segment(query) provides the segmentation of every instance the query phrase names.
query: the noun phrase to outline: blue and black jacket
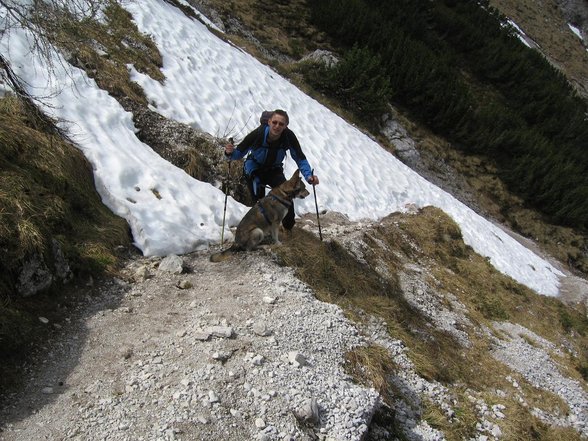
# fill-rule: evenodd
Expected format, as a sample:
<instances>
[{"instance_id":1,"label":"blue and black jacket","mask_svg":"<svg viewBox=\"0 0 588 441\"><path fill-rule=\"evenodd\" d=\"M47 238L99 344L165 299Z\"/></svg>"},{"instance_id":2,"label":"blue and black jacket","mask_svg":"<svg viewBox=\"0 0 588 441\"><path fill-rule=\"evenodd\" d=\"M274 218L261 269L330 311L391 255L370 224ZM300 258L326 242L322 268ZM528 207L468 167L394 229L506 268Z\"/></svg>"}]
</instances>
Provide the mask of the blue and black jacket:
<instances>
[{"instance_id":1,"label":"blue and black jacket","mask_svg":"<svg viewBox=\"0 0 588 441\"><path fill-rule=\"evenodd\" d=\"M286 128L278 139L272 142L268 142L269 126L264 124L259 127L247 135L228 158L231 160L237 160L246 156L244 167L245 173L249 176L254 176L255 174L283 167L283 162L288 151L300 170L306 180L310 179L312 175L312 170L304 154L301 149L299 142L295 134L290 129Z\"/></svg>"}]
</instances>

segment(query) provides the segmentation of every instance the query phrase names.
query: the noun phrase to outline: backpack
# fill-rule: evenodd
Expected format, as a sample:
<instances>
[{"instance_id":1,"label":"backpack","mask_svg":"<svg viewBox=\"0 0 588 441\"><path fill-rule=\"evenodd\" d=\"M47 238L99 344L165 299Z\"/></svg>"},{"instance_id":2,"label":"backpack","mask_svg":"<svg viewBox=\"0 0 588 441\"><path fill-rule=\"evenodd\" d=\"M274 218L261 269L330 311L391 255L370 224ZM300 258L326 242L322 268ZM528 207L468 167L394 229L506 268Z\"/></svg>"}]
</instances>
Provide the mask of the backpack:
<instances>
[{"instance_id":1,"label":"backpack","mask_svg":"<svg viewBox=\"0 0 588 441\"><path fill-rule=\"evenodd\" d=\"M270 118L273 112L274 111L268 111L266 110L262 112L259 120L261 125L267 125Z\"/></svg>"}]
</instances>

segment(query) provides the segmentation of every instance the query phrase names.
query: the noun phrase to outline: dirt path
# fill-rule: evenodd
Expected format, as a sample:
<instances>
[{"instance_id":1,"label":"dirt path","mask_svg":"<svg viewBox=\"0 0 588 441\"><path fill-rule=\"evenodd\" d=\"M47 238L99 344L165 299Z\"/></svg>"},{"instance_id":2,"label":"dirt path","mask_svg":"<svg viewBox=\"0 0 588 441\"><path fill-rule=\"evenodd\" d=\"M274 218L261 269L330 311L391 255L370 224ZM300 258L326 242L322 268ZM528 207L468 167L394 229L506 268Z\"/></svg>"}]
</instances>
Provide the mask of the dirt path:
<instances>
[{"instance_id":1,"label":"dirt path","mask_svg":"<svg viewBox=\"0 0 588 441\"><path fill-rule=\"evenodd\" d=\"M353 384L341 369L344 351L362 342L357 333L335 306L318 302L306 286L294 278L290 270L279 267L262 251L215 264L208 261L209 252L184 256L184 274L175 275L157 270L158 260L141 260L131 263L126 271L129 279L149 277L133 283L119 282L107 287L94 303L92 316L71 321L71 330L48 351L40 369L29 380L24 394L0 414L3 424L0 440L114 439L118 440L185 439L233 440L254 439L312 439L295 415L302 418L312 399L316 400L321 418L316 430L324 436L339 440L360 438L376 405L376 393Z\"/></svg>"}]
</instances>

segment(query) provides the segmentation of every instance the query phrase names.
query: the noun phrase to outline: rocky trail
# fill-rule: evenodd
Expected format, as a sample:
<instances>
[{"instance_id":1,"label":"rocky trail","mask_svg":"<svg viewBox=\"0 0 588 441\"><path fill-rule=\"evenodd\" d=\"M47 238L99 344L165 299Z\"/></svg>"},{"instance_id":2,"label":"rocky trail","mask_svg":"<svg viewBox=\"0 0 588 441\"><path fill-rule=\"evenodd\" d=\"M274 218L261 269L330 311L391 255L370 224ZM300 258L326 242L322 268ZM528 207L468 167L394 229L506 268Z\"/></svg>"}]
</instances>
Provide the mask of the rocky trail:
<instances>
[{"instance_id":1,"label":"rocky trail","mask_svg":"<svg viewBox=\"0 0 588 441\"><path fill-rule=\"evenodd\" d=\"M125 271L129 281L117 280L104 287L88 307L95 311L88 317L71 318L68 331L46 353L40 369L29 379L26 391L2 411L2 440L111 439L123 440L152 439L196 439L227 440L260 439L315 439L304 428L316 426L317 432L333 439L359 439L365 432L378 400L376 392L353 384L342 368L343 352L364 340L336 307L317 301L309 288L296 279L288 268L279 267L265 251L240 255L222 263L209 263L209 252L195 253L182 258L142 259L131 262Z\"/></svg>"},{"instance_id":2,"label":"rocky trail","mask_svg":"<svg viewBox=\"0 0 588 441\"><path fill-rule=\"evenodd\" d=\"M0 413L0 441L59 440L323 440L328 441L397 439L390 426L380 427L371 419L383 402L374 389L356 384L344 369L345 353L358 345L376 344L388 350L396 365L395 377L390 379L401 393L394 405L394 425L411 441L446 439L443 433L431 427L422 416L421 402L428 400L436 404L451 419L456 413L451 391L441 384L418 377L402 341L391 339L383 322L369 316L361 326L349 321L337 306L317 300L312 290L295 277L292 269L279 265L272 251L264 250L238 254L221 263L209 262L210 251L160 258L136 258L129 261L119 278L96 287L63 322L58 337L47 344L38 363L27 371L25 389L9 398ZM555 421L550 415L538 415L546 421L571 426L588 436L588 397L585 387L560 375L549 354L555 350L548 341L531 347L521 336L531 332L509 324L500 324L501 330L513 338L494 341L497 356L538 387L561 394L572 410L568 416ZM466 317L456 304L447 309L423 281L423 270L413 263L400 275L407 300L439 326L467 345L467 335L459 330ZM478 415L476 440L501 440L506 408L499 403L488 403L472 392ZM325 226L326 237L337 237L350 248L361 249L358 236L366 225L343 223L339 220Z\"/></svg>"}]
</instances>

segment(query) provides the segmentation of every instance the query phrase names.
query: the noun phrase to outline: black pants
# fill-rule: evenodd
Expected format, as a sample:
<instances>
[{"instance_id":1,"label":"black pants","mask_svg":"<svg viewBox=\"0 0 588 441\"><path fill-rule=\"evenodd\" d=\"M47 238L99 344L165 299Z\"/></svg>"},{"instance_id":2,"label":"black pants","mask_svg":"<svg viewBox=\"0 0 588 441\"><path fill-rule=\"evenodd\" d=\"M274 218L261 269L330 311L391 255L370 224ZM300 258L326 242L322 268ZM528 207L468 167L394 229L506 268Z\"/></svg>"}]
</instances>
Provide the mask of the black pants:
<instances>
[{"instance_id":1,"label":"black pants","mask_svg":"<svg viewBox=\"0 0 588 441\"><path fill-rule=\"evenodd\" d=\"M286 181L282 168L275 168L267 170L258 170L253 172L252 176L248 176L248 187L255 202L261 199L265 196L265 190L266 186L270 186L273 189ZM295 215L293 203L289 208L288 212L282 221L283 227L288 230L292 229L295 223Z\"/></svg>"}]
</instances>

